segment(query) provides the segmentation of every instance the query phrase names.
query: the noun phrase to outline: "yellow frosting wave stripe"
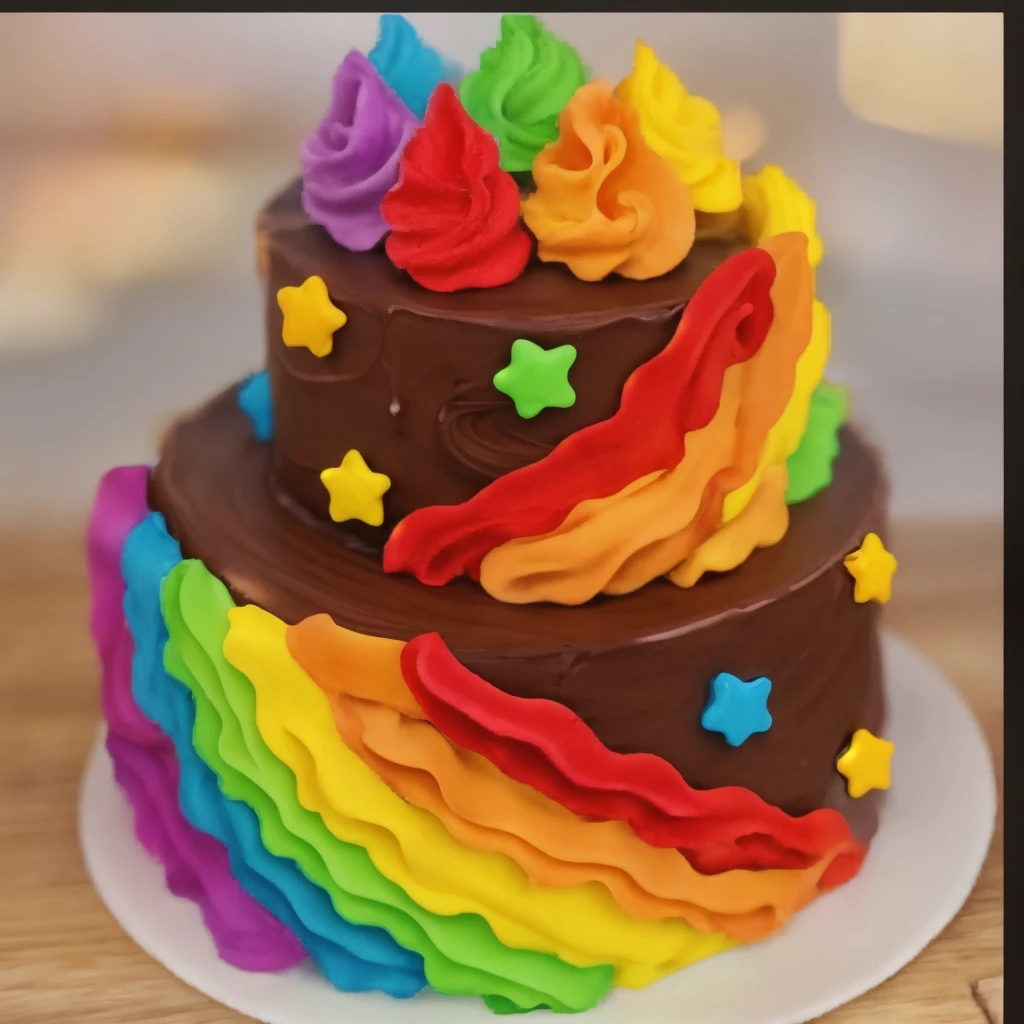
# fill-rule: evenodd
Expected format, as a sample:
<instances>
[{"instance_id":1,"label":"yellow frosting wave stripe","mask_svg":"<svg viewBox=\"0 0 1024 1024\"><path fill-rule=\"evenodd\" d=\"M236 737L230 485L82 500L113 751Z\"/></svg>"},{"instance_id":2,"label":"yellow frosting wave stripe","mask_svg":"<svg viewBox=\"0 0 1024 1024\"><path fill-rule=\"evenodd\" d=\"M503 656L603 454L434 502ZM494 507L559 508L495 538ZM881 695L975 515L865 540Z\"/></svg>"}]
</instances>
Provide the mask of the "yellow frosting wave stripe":
<instances>
[{"instance_id":1,"label":"yellow frosting wave stripe","mask_svg":"<svg viewBox=\"0 0 1024 1024\"><path fill-rule=\"evenodd\" d=\"M760 483L751 500L736 517L724 524L668 575L670 581L681 587L692 587L706 571L726 572L742 564L755 548L774 545L782 539L788 528L789 516L786 494L788 482L787 468L783 466L769 466L764 473Z\"/></svg>"},{"instance_id":2,"label":"yellow frosting wave stripe","mask_svg":"<svg viewBox=\"0 0 1024 1024\"><path fill-rule=\"evenodd\" d=\"M436 815L458 841L473 848L504 853L517 862L534 883L559 888L599 881L623 909L634 916L655 919L680 916L703 931L720 930L741 942L759 938L780 926L793 911L813 897L824 864L801 871L728 871L713 875L699 874L677 850L655 848L638 839L623 822L587 822L540 793L507 777L487 759L453 744L429 722L406 716L386 702L396 696L391 688L376 702L353 695L368 693L379 659L367 650L374 640L338 626L322 614L288 629L286 638L290 652L313 680L329 695L336 724L344 742L403 799Z\"/></svg>"},{"instance_id":3,"label":"yellow frosting wave stripe","mask_svg":"<svg viewBox=\"0 0 1024 1024\"><path fill-rule=\"evenodd\" d=\"M477 913L489 922L499 940L510 947L543 950L579 966L613 963L617 984L637 988L732 944L720 933L702 934L682 920L650 921L633 918L623 912L597 883L558 891L533 885L516 863L504 855L471 850L458 844L433 815L402 800L340 740L326 696L293 659L286 644L286 624L253 605L229 611L230 629L223 645L226 659L249 678L256 692L256 721L267 746L294 771L301 803L318 812L337 838L363 846L380 873L398 884L420 905L438 914Z\"/></svg>"},{"instance_id":4,"label":"yellow frosting wave stripe","mask_svg":"<svg viewBox=\"0 0 1024 1024\"><path fill-rule=\"evenodd\" d=\"M722 213L735 210L741 205L742 195L739 166L723 155L721 119L717 108L707 99L690 94L673 71L659 61L652 48L637 40L633 70L615 89L616 97L637 110L644 138L653 150L666 159L689 189L695 209L707 213Z\"/></svg>"},{"instance_id":5,"label":"yellow frosting wave stripe","mask_svg":"<svg viewBox=\"0 0 1024 1024\"><path fill-rule=\"evenodd\" d=\"M728 522L740 513L750 500L768 467L782 464L796 451L807 428L812 394L821 380L830 354L831 332L830 316L824 304L815 298L813 307L811 340L797 365L796 380L790 400L784 412L767 437L753 477L742 487L728 495L723 506L723 522ZM743 203L738 216L740 234L753 244L760 245L775 235L792 231L802 232L808 239L808 261L813 269L821 262L824 249L816 228L816 208L813 200L776 165L767 165L756 174L742 176Z\"/></svg>"}]
</instances>

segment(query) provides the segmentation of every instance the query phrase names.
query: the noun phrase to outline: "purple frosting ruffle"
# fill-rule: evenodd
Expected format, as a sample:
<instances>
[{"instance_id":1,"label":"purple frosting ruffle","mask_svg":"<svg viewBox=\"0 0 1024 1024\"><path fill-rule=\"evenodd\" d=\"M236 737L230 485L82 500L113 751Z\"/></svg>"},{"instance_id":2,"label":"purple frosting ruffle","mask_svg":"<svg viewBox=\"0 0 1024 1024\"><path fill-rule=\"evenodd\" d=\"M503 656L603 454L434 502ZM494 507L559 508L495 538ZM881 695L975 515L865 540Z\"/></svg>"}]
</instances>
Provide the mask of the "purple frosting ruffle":
<instances>
[{"instance_id":1,"label":"purple frosting ruffle","mask_svg":"<svg viewBox=\"0 0 1024 1024\"><path fill-rule=\"evenodd\" d=\"M274 971L293 966L306 955L296 936L242 889L232 875L226 848L211 836L195 829L183 816L178 799L179 769L173 745L163 731L143 714L133 698L131 683L133 643L123 610L125 585L121 573L121 552L129 532L149 514L146 496L148 467L128 466L111 470L101 480L87 530L87 556L92 596L90 625L102 665L102 705L108 725L107 748L113 762L115 777L133 807L136 834L145 848L163 864L169 890L197 902L223 960L249 971Z\"/></svg>"},{"instance_id":2,"label":"purple frosting ruffle","mask_svg":"<svg viewBox=\"0 0 1024 1024\"><path fill-rule=\"evenodd\" d=\"M319 126L303 143L299 152L303 173L302 205L312 221L323 226L337 243L352 251L365 251L376 245L389 229L380 211L382 198L398 181L400 158L408 140L419 125L416 117L381 77L365 55L354 49L344 59L333 77L331 104Z\"/></svg>"}]
</instances>

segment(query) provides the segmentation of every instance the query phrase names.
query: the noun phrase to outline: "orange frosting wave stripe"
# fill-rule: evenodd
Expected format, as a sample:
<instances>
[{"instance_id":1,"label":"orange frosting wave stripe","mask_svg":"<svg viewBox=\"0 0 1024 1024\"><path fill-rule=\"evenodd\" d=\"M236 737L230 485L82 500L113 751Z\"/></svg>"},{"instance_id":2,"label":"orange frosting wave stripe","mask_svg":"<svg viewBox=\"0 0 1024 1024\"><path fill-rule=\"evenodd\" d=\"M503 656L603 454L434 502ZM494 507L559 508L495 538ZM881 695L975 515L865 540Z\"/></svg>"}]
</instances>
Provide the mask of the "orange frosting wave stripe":
<instances>
[{"instance_id":1,"label":"orange frosting wave stripe","mask_svg":"<svg viewBox=\"0 0 1024 1024\"><path fill-rule=\"evenodd\" d=\"M638 112L613 97L609 83L597 80L579 88L559 116L559 139L545 146L535 159L532 171L537 190L521 203L523 218L538 241L538 257L543 261L564 262L577 278L596 282L613 272L632 279L647 279L667 273L684 259L694 242L695 216L689 193L671 165L643 140Z\"/></svg>"},{"instance_id":2,"label":"orange frosting wave stripe","mask_svg":"<svg viewBox=\"0 0 1024 1024\"><path fill-rule=\"evenodd\" d=\"M739 941L752 941L772 932L815 895L825 860L805 870L728 871L717 875L700 875L676 850L652 847L636 837L622 821L586 822L537 791L506 776L482 756L454 745L429 722L407 717L393 707L347 695L346 690L366 691L360 678L369 664L353 656L343 629L336 627L337 635L302 623L289 629L287 640L291 654L329 696L338 730L345 743L403 799L438 816L452 836L469 847L507 854L539 885L564 889L597 881L606 887L619 905L633 916L651 919L681 917L703 931L721 931Z\"/></svg>"},{"instance_id":3,"label":"orange frosting wave stripe","mask_svg":"<svg viewBox=\"0 0 1024 1024\"><path fill-rule=\"evenodd\" d=\"M678 567L721 526L724 498L753 477L767 433L783 414L793 390L797 362L810 341L814 280L807 258L807 236L794 232L774 237L763 244L778 269L770 291L774 317L764 343L749 360L730 366L724 376L720 405L708 425L685 436L686 453L672 471L637 481L612 497L583 502L554 530L542 536L515 538L489 552L481 562L480 583L493 597L511 603L546 601L580 605L598 593L625 594Z\"/></svg>"}]
</instances>

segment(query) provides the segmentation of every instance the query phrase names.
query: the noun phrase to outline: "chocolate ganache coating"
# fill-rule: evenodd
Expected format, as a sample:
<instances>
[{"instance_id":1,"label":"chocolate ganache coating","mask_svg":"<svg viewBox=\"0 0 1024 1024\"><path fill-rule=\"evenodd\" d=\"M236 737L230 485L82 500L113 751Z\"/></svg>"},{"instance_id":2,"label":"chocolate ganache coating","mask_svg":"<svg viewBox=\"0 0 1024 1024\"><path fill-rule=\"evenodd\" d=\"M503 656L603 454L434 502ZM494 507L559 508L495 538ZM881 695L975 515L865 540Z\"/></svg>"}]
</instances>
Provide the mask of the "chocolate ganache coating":
<instances>
[{"instance_id":1,"label":"chocolate ganache coating","mask_svg":"<svg viewBox=\"0 0 1024 1024\"><path fill-rule=\"evenodd\" d=\"M398 519L423 506L462 503L497 477L538 460L571 433L615 414L626 378L668 344L688 300L713 269L746 244L721 241L698 242L677 269L655 280L635 281L613 276L597 285L576 279L566 267L532 260L520 278L502 287L445 294L424 290L391 264L382 249L354 254L335 244L324 229L310 222L300 203L301 182L295 182L269 203L258 218L258 258L266 283L267 352L275 419L273 483L279 498L327 520L328 495L320 479L321 470L338 464L348 449L358 449L372 470L391 477L382 530L347 521L336 532L352 532L379 548ZM511 399L493 387L493 375L508 364L512 342L522 336L546 348L571 342L579 353L569 376L577 397L572 408L546 410L530 420L519 418ZM332 352L324 358L282 344L282 314L275 299L279 288L298 285L314 274L324 279L332 302L347 314L347 324L336 333Z\"/></svg>"},{"instance_id":2,"label":"chocolate ganache coating","mask_svg":"<svg viewBox=\"0 0 1024 1024\"><path fill-rule=\"evenodd\" d=\"M669 761L697 788L740 785L794 814L837 805L862 837L874 831L874 800L846 798L834 761L860 726L880 735L884 711L877 626L879 605L853 602L853 581L842 562L871 529L886 539L885 506L887 489L877 454L850 428L842 428L832 486L791 509L790 529L779 544L757 551L735 572L709 575L689 590L658 580L629 595L596 599L580 607L501 604L465 578L437 588L381 572L379 556L349 544L333 525L276 500L271 447L256 440L231 388L169 431L150 481L150 505L163 513L186 556L199 558L228 585L238 602L254 602L290 623L326 611L341 625L368 634L404 639L437 630L462 663L496 686L517 696L557 700L575 711L613 751L652 751ZM770 677L772 727L734 749L699 724L712 677L723 670L745 679Z\"/></svg>"}]
</instances>

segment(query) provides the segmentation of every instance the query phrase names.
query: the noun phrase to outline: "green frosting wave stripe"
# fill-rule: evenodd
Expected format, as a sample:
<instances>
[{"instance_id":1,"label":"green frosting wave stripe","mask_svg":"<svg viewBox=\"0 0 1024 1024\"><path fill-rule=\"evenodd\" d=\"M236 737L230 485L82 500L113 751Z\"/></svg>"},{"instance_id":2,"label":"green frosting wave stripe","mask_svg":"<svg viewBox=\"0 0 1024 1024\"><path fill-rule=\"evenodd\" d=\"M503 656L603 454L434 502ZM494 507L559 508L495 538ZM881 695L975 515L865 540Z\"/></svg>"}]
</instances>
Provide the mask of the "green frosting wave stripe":
<instances>
[{"instance_id":1,"label":"green frosting wave stripe","mask_svg":"<svg viewBox=\"0 0 1024 1024\"><path fill-rule=\"evenodd\" d=\"M545 1007L569 1013L593 1007L612 985L611 967L576 968L547 953L504 947L483 918L472 913L445 917L426 911L408 897L402 888L380 874L364 848L338 840L319 815L299 804L295 774L265 745L256 723L256 692L247 678L227 661L222 650L229 627L227 612L235 606L225 586L197 560L185 560L175 566L162 583L161 603L170 638L165 649L165 668L191 690L197 708L193 747L216 774L223 793L252 807L259 818L264 845L276 855L291 858L311 880L329 893L337 913L354 923L383 927L402 945L423 955L427 981L441 993L481 995L496 1012L513 1012Z\"/></svg>"},{"instance_id":2,"label":"green frosting wave stripe","mask_svg":"<svg viewBox=\"0 0 1024 1024\"><path fill-rule=\"evenodd\" d=\"M808 499L830 485L833 479L832 464L839 452L838 432L848 414L848 396L844 387L821 380L812 394L807 426L797 449L787 461L788 486L785 498L787 504L794 504Z\"/></svg>"},{"instance_id":3,"label":"green frosting wave stripe","mask_svg":"<svg viewBox=\"0 0 1024 1024\"><path fill-rule=\"evenodd\" d=\"M465 109L474 120L496 137L500 151L500 168L513 172L530 170L538 151L558 137L558 116L576 90L587 81L587 72L575 49L551 34L534 15L506 14L501 19L500 37L495 45L481 54L479 68L466 76L460 86L460 96Z\"/></svg>"}]
</instances>

